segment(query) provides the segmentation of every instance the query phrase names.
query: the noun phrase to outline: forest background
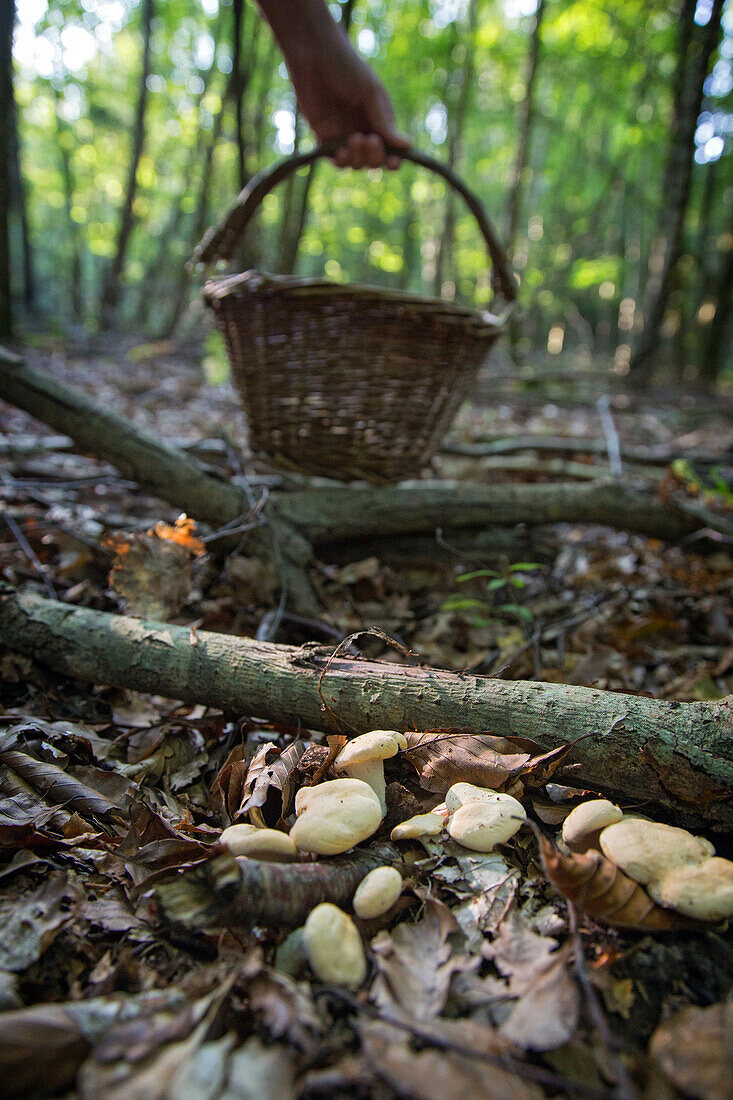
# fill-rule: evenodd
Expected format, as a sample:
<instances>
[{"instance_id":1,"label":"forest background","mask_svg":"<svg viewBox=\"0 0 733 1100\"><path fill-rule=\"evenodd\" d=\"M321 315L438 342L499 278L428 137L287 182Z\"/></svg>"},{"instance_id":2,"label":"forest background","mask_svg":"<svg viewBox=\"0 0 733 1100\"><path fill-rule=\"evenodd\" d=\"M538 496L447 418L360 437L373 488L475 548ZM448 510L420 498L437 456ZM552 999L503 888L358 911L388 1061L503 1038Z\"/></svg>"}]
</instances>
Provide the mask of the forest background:
<instances>
[{"instance_id":1,"label":"forest background","mask_svg":"<svg viewBox=\"0 0 733 1100\"><path fill-rule=\"evenodd\" d=\"M720 0L382 0L345 0L330 7L391 93L399 125L417 146L450 164L479 195L496 224L521 281L522 324L511 333L515 359L568 356L575 367L594 364L614 374L718 386L733 370L733 3ZM111 328L153 339L203 332L198 277L185 266L195 244L257 170L313 140L299 114L280 54L254 4L234 0L3 0L0 9L0 334L30 338L38 331L74 336ZM397 173L343 172L321 162L269 195L236 265L377 284L472 302L486 299L486 257L475 223L439 180L406 164ZM224 362L209 331L205 361L213 371Z\"/></svg>"}]
</instances>

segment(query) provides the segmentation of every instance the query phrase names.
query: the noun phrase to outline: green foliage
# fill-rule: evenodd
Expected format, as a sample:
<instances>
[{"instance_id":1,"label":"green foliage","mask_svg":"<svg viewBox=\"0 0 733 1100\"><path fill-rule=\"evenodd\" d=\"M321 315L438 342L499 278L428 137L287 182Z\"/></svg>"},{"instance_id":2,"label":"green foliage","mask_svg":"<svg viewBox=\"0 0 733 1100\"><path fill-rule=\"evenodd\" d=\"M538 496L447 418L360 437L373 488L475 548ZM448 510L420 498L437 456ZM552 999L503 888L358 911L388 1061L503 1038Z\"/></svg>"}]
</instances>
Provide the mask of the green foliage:
<instances>
[{"instance_id":1,"label":"green foliage","mask_svg":"<svg viewBox=\"0 0 733 1100\"><path fill-rule=\"evenodd\" d=\"M530 624L533 619L532 612L519 601L519 593L526 587L527 581L522 575L544 568L540 563L521 562L511 564L502 572L486 569L475 570L458 575L456 579L458 584L464 584L478 580L485 580L484 591L489 600L468 596L458 593L451 594L443 603L442 608L443 612L482 612L483 614L472 614L467 617L473 626L478 627L489 625L493 620L505 618L514 619L521 623ZM506 597L513 597L507 602L496 602L500 593Z\"/></svg>"},{"instance_id":2,"label":"green foliage","mask_svg":"<svg viewBox=\"0 0 733 1100\"><path fill-rule=\"evenodd\" d=\"M677 33L676 8L665 0L546 0L536 97L516 258L530 344L545 352L550 331L561 326L565 349L612 357L639 319L660 210L674 93ZM126 183L141 57L140 0L35 0L18 6L17 86L30 221L45 315L93 325L102 280L113 252ZM232 0L158 0L155 10L145 146L140 165L123 305L124 324L154 334L184 313L175 303L198 298L198 284L185 276L184 265L203 229L219 218L239 189L234 102L229 94L232 59ZM475 34L469 33L469 0L356 0L351 35L390 90L399 124L418 146L446 159L453 152L456 168L481 198L503 237L506 227L507 187L516 154L533 20L528 0L474 0ZM445 232L448 197L443 183L422 171L341 173L320 164L310 187L308 213L297 252L298 272L440 294L474 304L489 297L486 254L472 215L457 201L452 232ZM675 307L690 329L704 300L702 282L723 262L733 196L730 185L733 95L722 71L706 102L713 132L724 137L723 154L696 164L684 251L687 262ZM243 49L247 81L242 101L246 167L251 174L291 148L293 93L270 35L252 3L245 5ZM297 206L304 182L275 190L246 239L241 261L276 271L283 255L284 219ZM465 117L456 118L464 70L471 74ZM733 18L729 9L724 63L730 70ZM300 125L301 147L311 139Z\"/></svg>"}]
</instances>

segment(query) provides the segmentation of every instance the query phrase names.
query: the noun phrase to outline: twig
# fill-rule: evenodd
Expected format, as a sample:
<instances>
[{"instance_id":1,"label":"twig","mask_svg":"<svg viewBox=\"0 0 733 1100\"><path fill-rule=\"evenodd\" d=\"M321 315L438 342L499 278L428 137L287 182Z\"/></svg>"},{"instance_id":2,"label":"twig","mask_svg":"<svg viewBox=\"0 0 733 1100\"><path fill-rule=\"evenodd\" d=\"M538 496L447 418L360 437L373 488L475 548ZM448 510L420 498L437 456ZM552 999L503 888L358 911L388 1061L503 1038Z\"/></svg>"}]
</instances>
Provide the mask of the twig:
<instances>
[{"instance_id":1,"label":"twig","mask_svg":"<svg viewBox=\"0 0 733 1100\"><path fill-rule=\"evenodd\" d=\"M637 1100L638 1094L620 1054L618 1042L611 1031L588 974L582 940L578 927L577 910L574 902L566 898L568 907L569 925L571 933L576 974L587 1003L590 1016L609 1055L615 1070L618 1086L615 1093L617 1100Z\"/></svg>"},{"instance_id":2,"label":"twig","mask_svg":"<svg viewBox=\"0 0 733 1100\"><path fill-rule=\"evenodd\" d=\"M48 576L48 567L41 562L13 517L7 511L2 514L6 524L20 547L30 562L34 570L40 577L49 596L57 601L58 596L54 587Z\"/></svg>"},{"instance_id":3,"label":"twig","mask_svg":"<svg viewBox=\"0 0 733 1100\"><path fill-rule=\"evenodd\" d=\"M622 477L623 469L619 438L610 409L610 399L607 393L600 396L596 404L605 438L610 468L613 476L618 478Z\"/></svg>"}]
</instances>

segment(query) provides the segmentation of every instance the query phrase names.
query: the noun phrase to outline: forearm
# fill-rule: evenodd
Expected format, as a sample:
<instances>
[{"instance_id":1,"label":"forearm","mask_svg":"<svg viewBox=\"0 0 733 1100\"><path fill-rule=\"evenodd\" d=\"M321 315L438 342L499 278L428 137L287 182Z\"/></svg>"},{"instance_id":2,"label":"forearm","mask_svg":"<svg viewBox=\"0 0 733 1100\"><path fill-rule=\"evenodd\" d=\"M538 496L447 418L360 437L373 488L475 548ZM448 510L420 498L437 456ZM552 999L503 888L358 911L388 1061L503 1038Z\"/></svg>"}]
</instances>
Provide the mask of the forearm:
<instances>
[{"instance_id":1,"label":"forearm","mask_svg":"<svg viewBox=\"0 0 733 1100\"><path fill-rule=\"evenodd\" d=\"M326 57L334 48L351 50L348 40L332 17L324 0L257 0L257 4L268 23L289 67L298 67L316 52Z\"/></svg>"}]
</instances>

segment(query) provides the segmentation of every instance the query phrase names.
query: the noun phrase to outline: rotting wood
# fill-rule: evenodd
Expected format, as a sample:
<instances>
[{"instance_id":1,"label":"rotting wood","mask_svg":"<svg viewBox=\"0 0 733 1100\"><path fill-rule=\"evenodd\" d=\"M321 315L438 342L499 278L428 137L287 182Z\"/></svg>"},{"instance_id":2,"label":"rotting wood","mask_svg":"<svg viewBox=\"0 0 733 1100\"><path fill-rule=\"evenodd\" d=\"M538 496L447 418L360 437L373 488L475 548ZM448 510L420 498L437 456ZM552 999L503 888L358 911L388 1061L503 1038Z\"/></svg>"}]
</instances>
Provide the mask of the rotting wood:
<instances>
[{"instance_id":1,"label":"rotting wood","mask_svg":"<svg viewBox=\"0 0 733 1100\"><path fill-rule=\"evenodd\" d=\"M638 808L665 807L682 823L719 828L733 825L733 697L715 702L678 703L568 685L500 680L452 673L436 669L340 658L330 661L324 648L283 646L202 631L193 638L189 628L126 618L7 590L0 598L0 636L9 648L31 656L63 674L95 683L149 691L234 712L324 730L363 732L372 728L447 729L529 736L548 749L588 735L572 754L578 766L572 782L635 802Z\"/></svg>"}]
</instances>

